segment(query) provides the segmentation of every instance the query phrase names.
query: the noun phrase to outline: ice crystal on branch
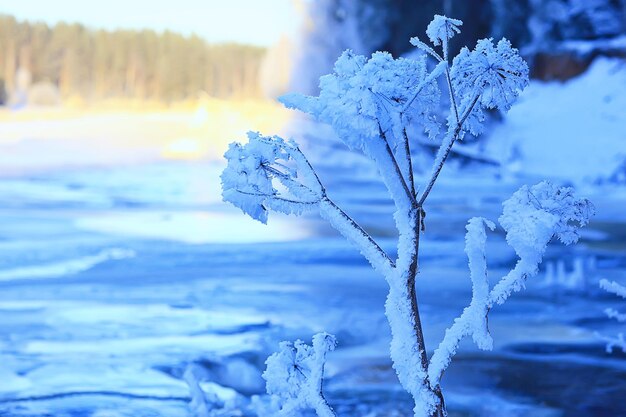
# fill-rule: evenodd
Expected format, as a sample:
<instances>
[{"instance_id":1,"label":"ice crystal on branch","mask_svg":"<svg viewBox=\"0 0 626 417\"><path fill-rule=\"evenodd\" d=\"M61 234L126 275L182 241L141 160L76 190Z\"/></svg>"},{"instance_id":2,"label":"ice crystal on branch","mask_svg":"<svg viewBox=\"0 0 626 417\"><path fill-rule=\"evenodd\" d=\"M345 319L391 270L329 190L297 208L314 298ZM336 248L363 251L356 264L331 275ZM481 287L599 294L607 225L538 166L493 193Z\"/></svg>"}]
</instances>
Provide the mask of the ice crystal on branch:
<instances>
[{"instance_id":1,"label":"ice crystal on branch","mask_svg":"<svg viewBox=\"0 0 626 417\"><path fill-rule=\"evenodd\" d=\"M606 343L606 352L611 354L614 348L619 348L626 354L626 340L623 333L619 333L616 337L608 337L600 336ZM626 299L626 287L614 281L609 281L603 278L600 282L600 287L606 291L614 294L622 298ZM617 320L619 322L626 322L626 314L618 312L617 310L610 308L606 308L605 313L609 318Z\"/></svg>"},{"instance_id":2,"label":"ice crystal on branch","mask_svg":"<svg viewBox=\"0 0 626 417\"><path fill-rule=\"evenodd\" d=\"M508 111L521 92L528 85L528 66L518 53L517 49L513 48L508 40L502 39L494 46L492 39L483 39L478 41L475 48L472 52L465 46L454 59L451 70L452 85L457 95L461 113L468 112L467 125L465 129L476 135L482 133L482 123L484 119L483 109L498 109L502 111Z\"/></svg>"},{"instance_id":3,"label":"ice crystal on branch","mask_svg":"<svg viewBox=\"0 0 626 417\"><path fill-rule=\"evenodd\" d=\"M320 78L320 93L318 97L289 94L280 98L287 107L297 109L310 114L318 120L332 126L338 135L350 148L363 151L367 155L371 155L369 142L378 137L381 130L385 131L396 130L394 147L401 139L397 131L401 122L399 118L402 113L405 122L414 121L421 123L427 132L436 132L438 128L433 111L440 99L440 93L434 79L421 87L419 94L415 94L415 88L426 80L427 75L425 59L394 59L388 52L375 52L369 59L346 50L337 60L332 74Z\"/></svg>"},{"instance_id":4,"label":"ice crystal on branch","mask_svg":"<svg viewBox=\"0 0 626 417\"><path fill-rule=\"evenodd\" d=\"M335 349L336 341L335 336L325 333L318 333L313 338L312 347L299 340L292 342L280 342L280 350L269 357L266 362L267 367L262 377L266 380L267 392L279 401L281 416L293 416L295 412L309 408L314 409L320 417L333 417L334 413L323 397L322 384L326 354Z\"/></svg>"},{"instance_id":5,"label":"ice crystal on branch","mask_svg":"<svg viewBox=\"0 0 626 417\"><path fill-rule=\"evenodd\" d=\"M441 44L445 46L449 40L456 34L461 33L460 27L464 23L460 20L454 19L439 15L435 15L433 19L427 27L426 33L433 45L437 46Z\"/></svg>"},{"instance_id":6,"label":"ice crystal on branch","mask_svg":"<svg viewBox=\"0 0 626 417\"><path fill-rule=\"evenodd\" d=\"M503 203L503 214L499 217L499 222L505 230L507 243L513 248L520 259L513 270L499 281L490 293L490 304L502 304L511 294L524 288L525 280L536 274L547 245L554 236L558 237L564 244L568 245L578 240L578 229L587 224L594 213L594 206L587 199L578 199L574 196L572 188L555 186L549 182L545 181L531 187L524 186L514 193L512 197Z\"/></svg>"},{"instance_id":7,"label":"ice crystal on branch","mask_svg":"<svg viewBox=\"0 0 626 417\"><path fill-rule=\"evenodd\" d=\"M470 335L478 347L487 350L492 348L492 341L487 324L487 315L494 304L502 304L514 292L523 289L525 280L537 274L546 247L553 236L558 236L563 243L568 244L575 242L578 238L577 229L587 224L593 212L593 206L587 199L576 199L571 188L559 187L545 181L530 187L524 186L514 193L503 205L503 213L498 220L505 230L507 242L512 246L520 258L514 269L506 275L490 290L487 275L486 252L486 229L493 230L495 225L484 218L473 218L468 221L465 250L468 257L472 287L472 299L470 304L446 331L444 338L431 358L429 368L429 379L431 383L438 384L445 370L449 365L458 348L460 341Z\"/></svg>"},{"instance_id":8,"label":"ice crystal on branch","mask_svg":"<svg viewBox=\"0 0 626 417\"><path fill-rule=\"evenodd\" d=\"M517 49L513 48L508 40L502 39L494 46L492 39L479 40L473 52L466 47L454 58L451 73L454 83L455 91L466 101L471 100L480 95L480 103L484 108L508 110L519 94L528 83L528 66L518 53Z\"/></svg>"},{"instance_id":9,"label":"ice crystal on branch","mask_svg":"<svg viewBox=\"0 0 626 417\"><path fill-rule=\"evenodd\" d=\"M232 143L225 155L229 163L221 175L222 185L222 195L225 200L231 203L256 220L267 223L268 208L287 214L300 214L315 207L321 198L322 190L317 184L311 169L295 143L276 136L266 137L254 132L248 132L248 144ZM280 193L274 181L281 184L288 194ZM304 182L299 181L298 171L305 174Z\"/></svg>"},{"instance_id":10,"label":"ice crystal on branch","mask_svg":"<svg viewBox=\"0 0 626 417\"><path fill-rule=\"evenodd\" d=\"M574 195L573 189L568 187L559 187L547 181L544 181L531 187L523 186L513 196L503 203L504 211L499 221L507 233L507 241L514 249L519 256L542 253L550 239L555 235L562 242L567 245L578 241L578 229L587 224L590 218L594 213L594 206L586 199L577 199Z\"/></svg>"}]
</instances>

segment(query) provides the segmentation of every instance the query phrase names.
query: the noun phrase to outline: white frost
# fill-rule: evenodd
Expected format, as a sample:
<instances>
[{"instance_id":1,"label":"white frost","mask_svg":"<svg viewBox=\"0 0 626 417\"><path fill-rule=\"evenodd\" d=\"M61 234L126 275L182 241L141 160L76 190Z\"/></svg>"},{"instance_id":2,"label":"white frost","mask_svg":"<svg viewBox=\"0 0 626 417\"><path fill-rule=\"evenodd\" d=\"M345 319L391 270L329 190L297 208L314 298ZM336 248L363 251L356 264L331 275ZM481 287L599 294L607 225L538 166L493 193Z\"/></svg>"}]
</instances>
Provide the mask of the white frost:
<instances>
[{"instance_id":1,"label":"white frost","mask_svg":"<svg viewBox=\"0 0 626 417\"><path fill-rule=\"evenodd\" d=\"M526 278L536 273L546 245L555 234L567 245L577 240L576 228L585 224L593 209L588 201L574 199L572 190L545 183L520 189L505 203L500 222L507 233L507 241L521 258L515 268L490 290L488 281L485 249L486 230L495 228L493 222L480 218L471 219L467 227L466 244L473 294L471 303L447 331L443 341L429 362L424 343L414 286L418 270L418 244L425 214L423 205L440 173L453 145L468 131L477 134L482 130L485 109L508 110L528 81L528 66L505 38L494 45L491 39L480 40L474 50L464 49L449 63L447 41L460 31L461 21L436 15L426 31L432 45L443 47L441 56L432 47L414 37L411 42L428 54L418 59L395 59L387 52L376 52L369 58L346 51L336 61L333 73L320 79L319 97L289 94L280 99L288 107L300 110L331 126L346 145L361 152L375 163L395 206L394 220L399 233L397 259L392 260L371 236L330 199L315 172L295 143L280 138L249 134L248 145L233 144L226 155L230 163L222 175L224 199L231 202L255 219L266 222L269 209L291 214L317 209L328 222L358 248L375 269L385 276L390 288L385 307L392 334L390 355L400 383L414 398L414 417L445 416L446 412L439 382L463 338L470 335L481 349L490 349L493 343L487 327L487 314L493 303L503 303L512 292L521 289ZM290 416L302 409L313 408L320 417L335 416L322 395L321 384L326 353L334 348L334 337L322 334L314 337L312 347L300 341L280 343L280 351L269 357L265 374L268 392L275 399L269 403L257 402L258 409L267 415L278 403L279 415ZM414 180L409 137L406 133L409 124L416 124L440 143L429 179L419 197ZM445 78L451 105L447 122L436 119L441 99L439 78ZM429 73L426 63L427 55L438 62Z\"/></svg>"},{"instance_id":2,"label":"white frost","mask_svg":"<svg viewBox=\"0 0 626 417\"><path fill-rule=\"evenodd\" d=\"M335 413L327 403L323 395L322 386L326 354L335 349L336 343L335 337L326 333L317 333L313 338L312 347L299 340L292 342L280 342L280 350L269 357L266 362L267 367L262 377L267 381L267 391L276 401L280 408L278 415L287 417L292 416L299 411L311 408L316 411L318 417L334 417Z\"/></svg>"},{"instance_id":3,"label":"white frost","mask_svg":"<svg viewBox=\"0 0 626 417\"><path fill-rule=\"evenodd\" d=\"M439 15L435 15L433 19L427 27L426 33L430 41L436 46L443 44L446 45L449 39L450 39L456 34L460 33L460 27L464 23L460 20L454 19Z\"/></svg>"},{"instance_id":4,"label":"white frost","mask_svg":"<svg viewBox=\"0 0 626 417\"><path fill-rule=\"evenodd\" d=\"M614 348L619 348L626 354L626 340L623 333L619 333L616 337L608 337L600 336L606 343L606 349L608 353L612 352ZM614 294L622 298L626 299L626 287L614 281L611 282L603 278L600 282L600 287L606 291ZM619 322L626 322L626 314L617 312L619 311L610 308L605 310L605 312L609 318L615 319Z\"/></svg>"}]
</instances>

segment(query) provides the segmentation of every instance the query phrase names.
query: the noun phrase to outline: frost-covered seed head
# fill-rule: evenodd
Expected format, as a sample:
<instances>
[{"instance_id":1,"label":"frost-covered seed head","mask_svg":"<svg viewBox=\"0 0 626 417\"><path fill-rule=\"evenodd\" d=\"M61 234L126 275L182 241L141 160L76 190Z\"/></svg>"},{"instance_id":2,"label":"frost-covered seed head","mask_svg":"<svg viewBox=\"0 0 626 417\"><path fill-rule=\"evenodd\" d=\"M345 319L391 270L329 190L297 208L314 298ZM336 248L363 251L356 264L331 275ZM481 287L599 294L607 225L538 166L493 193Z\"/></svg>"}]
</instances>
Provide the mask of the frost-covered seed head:
<instances>
[{"instance_id":1,"label":"frost-covered seed head","mask_svg":"<svg viewBox=\"0 0 626 417\"><path fill-rule=\"evenodd\" d=\"M429 24L427 28L426 33L431 42L436 46L441 44L446 45L449 39L451 39L456 34L460 33L461 31L459 27L464 23L460 20L450 18L440 15L435 15L433 19Z\"/></svg>"},{"instance_id":2,"label":"frost-covered seed head","mask_svg":"<svg viewBox=\"0 0 626 417\"><path fill-rule=\"evenodd\" d=\"M433 113L440 100L440 93L435 81L424 87L406 110L405 105L413 98L415 89L427 76L425 59L393 58L388 52L375 52L369 60L348 50L343 53L336 61L333 74L320 77L320 93L318 97L312 97L295 94L289 94L280 98L281 102L287 106L310 114L319 120L332 126L342 141L351 148L360 150L369 155L368 143L374 138L378 138L381 128L385 131L389 128L393 129L398 115L403 112L404 121L413 120L421 124L428 133L436 132L438 126Z\"/></svg>"},{"instance_id":3,"label":"frost-covered seed head","mask_svg":"<svg viewBox=\"0 0 626 417\"><path fill-rule=\"evenodd\" d=\"M271 355L266 361L267 367L263 375L266 380L266 387L268 394L277 396L283 400L289 400L297 397L306 382L307 377L302 363L303 359L312 354L312 349L301 341L297 340L296 342L281 342L279 345L279 351Z\"/></svg>"},{"instance_id":4,"label":"frost-covered seed head","mask_svg":"<svg viewBox=\"0 0 626 417\"><path fill-rule=\"evenodd\" d=\"M295 184L297 176L296 168L291 167L298 162L295 157L299 151L294 143L275 136L271 137L263 136L255 132L249 132L247 144L232 143L225 154L228 164L221 175L223 200L231 203L256 220L266 223L268 218L268 206L277 211L287 214L300 214L307 206L294 201L288 201L280 198L278 189L274 186L273 181L277 176L283 181L287 180ZM306 187L296 187L288 191L298 193L297 197L305 197L311 203L320 197L313 190Z\"/></svg>"},{"instance_id":5,"label":"frost-covered seed head","mask_svg":"<svg viewBox=\"0 0 626 417\"><path fill-rule=\"evenodd\" d=\"M494 46L492 39L481 39L477 44L474 50L470 51L466 47L454 58L451 73L455 90L458 94L470 100L480 94L479 101L482 107L491 109L496 108L505 111L509 109L520 93L528 85L528 66L519 54L517 49L513 48L508 40L502 39Z\"/></svg>"},{"instance_id":6,"label":"frost-covered seed head","mask_svg":"<svg viewBox=\"0 0 626 417\"><path fill-rule=\"evenodd\" d=\"M322 394L319 390L321 383L326 354L335 349L336 343L335 336L325 333L319 333L313 336L312 347L300 340L293 342L280 342L278 351L271 355L266 361L267 368L262 376L266 381L267 393L278 399L280 408L294 410L314 407L315 403L319 401Z\"/></svg>"},{"instance_id":7,"label":"frost-covered seed head","mask_svg":"<svg viewBox=\"0 0 626 417\"><path fill-rule=\"evenodd\" d=\"M572 188L555 186L546 180L531 187L523 186L503 203L503 213L498 220L507 233L507 241L521 257L542 254L547 244L553 236L558 237L560 241L567 245L576 242L578 238L578 229L588 223L590 218L594 213L594 207L588 199L576 199Z\"/></svg>"}]
</instances>

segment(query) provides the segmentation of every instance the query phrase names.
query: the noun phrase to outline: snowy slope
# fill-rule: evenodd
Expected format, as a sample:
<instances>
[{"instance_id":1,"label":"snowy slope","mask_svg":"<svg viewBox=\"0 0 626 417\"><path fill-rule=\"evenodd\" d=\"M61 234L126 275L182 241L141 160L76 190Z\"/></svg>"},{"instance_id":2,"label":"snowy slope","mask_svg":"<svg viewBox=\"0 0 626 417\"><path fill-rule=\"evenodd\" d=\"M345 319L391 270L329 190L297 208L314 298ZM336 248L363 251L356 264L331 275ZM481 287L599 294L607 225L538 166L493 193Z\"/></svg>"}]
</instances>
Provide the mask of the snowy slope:
<instances>
[{"instance_id":1,"label":"snowy slope","mask_svg":"<svg viewBox=\"0 0 626 417\"><path fill-rule=\"evenodd\" d=\"M487 138L486 153L501 161L510 172L559 178L576 182L589 182L610 177L626 159L626 64L623 60L603 58L596 60L585 74L564 83L533 81L507 115L502 123L494 127Z\"/></svg>"}]
</instances>

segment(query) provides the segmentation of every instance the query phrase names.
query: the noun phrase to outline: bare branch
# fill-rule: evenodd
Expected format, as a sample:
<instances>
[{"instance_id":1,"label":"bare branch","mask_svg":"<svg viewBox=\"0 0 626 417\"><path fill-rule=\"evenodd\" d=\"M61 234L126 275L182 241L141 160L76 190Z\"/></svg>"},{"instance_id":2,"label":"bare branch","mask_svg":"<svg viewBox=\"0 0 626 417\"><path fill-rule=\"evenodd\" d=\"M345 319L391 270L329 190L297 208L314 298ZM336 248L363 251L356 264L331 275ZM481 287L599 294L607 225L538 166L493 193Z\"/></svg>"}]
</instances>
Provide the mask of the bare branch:
<instances>
[{"instance_id":1,"label":"bare branch","mask_svg":"<svg viewBox=\"0 0 626 417\"><path fill-rule=\"evenodd\" d=\"M486 244L486 228L493 230L495 226L492 222L480 217L471 218L466 227L467 231L465 242L465 251L468 257L470 273L472 284L472 298L470 304L446 331L443 339L433 354L428 365L429 381L432 386L438 386L443 375L457 351L460 341L470 335L479 348L485 350L491 349L493 342L488 330L487 317L489 310L489 288L485 248Z\"/></svg>"},{"instance_id":2,"label":"bare branch","mask_svg":"<svg viewBox=\"0 0 626 417\"><path fill-rule=\"evenodd\" d=\"M317 173L309 161L304 154L297 145L294 144L295 153L291 155L299 166L307 171L308 176L314 178L321 194L323 195L327 194L325 188L319 178Z\"/></svg>"},{"instance_id":3,"label":"bare branch","mask_svg":"<svg viewBox=\"0 0 626 417\"><path fill-rule=\"evenodd\" d=\"M455 120L458 125L459 121L459 114L458 107L456 101L450 75L449 66L450 65L446 65L445 74L446 72L446 79L448 86L449 95L451 103L450 105L452 110L454 111L455 116Z\"/></svg>"},{"instance_id":4,"label":"bare branch","mask_svg":"<svg viewBox=\"0 0 626 417\"><path fill-rule=\"evenodd\" d=\"M434 58L439 62L441 62L445 60L433 49L427 44L422 41L418 38L414 37L410 39L411 44L422 50L430 55Z\"/></svg>"},{"instance_id":5,"label":"bare branch","mask_svg":"<svg viewBox=\"0 0 626 417\"><path fill-rule=\"evenodd\" d=\"M265 165L263 168L264 169L272 174L276 178L294 195L299 198L308 197L318 198L321 196L310 188L299 182L289 175L282 172L270 166Z\"/></svg>"},{"instance_id":6,"label":"bare branch","mask_svg":"<svg viewBox=\"0 0 626 417\"><path fill-rule=\"evenodd\" d=\"M300 201L278 196L279 195L269 195L261 193L256 193L248 192L240 190L235 190L237 193L245 195L261 197L266 197L269 199L263 203L270 205L272 200L278 202L287 203L295 205L312 206L317 205L321 200L309 201Z\"/></svg>"},{"instance_id":7,"label":"bare branch","mask_svg":"<svg viewBox=\"0 0 626 417\"><path fill-rule=\"evenodd\" d=\"M436 157L430 179L426 188L417 202L417 206L421 207L431 191L441 171L453 145L458 138L462 128L463 124L470 115L480 96L476 96L455 127L452 130L453 125L450 126L449 130L440 147Z\"/></svg>"},{"instance_id":8,"label":"bare branch","mask_svg":"<svg viewBox=\"0 0 626 417\"><path fill-rule=\"evenodd\" d=\"M314 201L299 201L276 196L272 196L266 203L268 207L272 207L272 200L282 203L310 206L317 205L322 217L328 220L332 226L357 247L374 268L387 275L396 265L374 239L346 213L327 197L325 188L314 169L304 154L298 147L294 145L295 151L292 155L301 170L305 170L304 175L313 180L319 188L319 199ZM286 187L302 187L313 196L317 196L316 192L285 174L271 167L263 167L269 170L272 174L277 176Z\"/></svg>"},{"instance_id":9,"label":"bare branch","mask_svg":"<svg viewBox=\"0 0 626 417\"><path fill-rule=\"evenodd\" d=\"M331 200L325 196L320 203L320 214L329 221L331 225L354 245L355 245L372 266L379 272L386 276L395 268L395 264L387 254L370 235L347 214Z\"/></svg>"},{"instance_id":10,"label":"bare branch","mask_svg":"<svg viewBox=\"0 0 626 417\"><path fill-rule=\"evenodd\" d=\"M412 162L411 156L410 143L408 135L405 127L403 127L403 135L406 161L408 166L408 179L411 192L415 200L416 194L415 183L414 178Z\"/></svg>"},{"instance_id":11,"label":"bare branch","mask_svg":"<svg viewBox=\"0 0 626 417\"><path fill-rule=\"evenodd\" d=\"M379 133L380 137L384 143L385 151L389 158L389 160L393 166L401 186L408 199L410 203L410 206L415 207L416 203L415 197L409 188L404 177L393 152L390 146L386 136L379 123ZM392 195L394 194L391 189Z\"/></svg>"},{"instance_id":12,"label":"bare branch","mask_svg":"<svg viewBox=\"0 0 626 417\"><path fill-rule=\"evenodd\" d=\"M404 114L412 104L419 94L427 85L431 83L442 74L443 69L448 65L445 61L441 61L421 83L417 87L411 99L407 100L407 101L401 113Z\"/></svg>"}]
</instances>

